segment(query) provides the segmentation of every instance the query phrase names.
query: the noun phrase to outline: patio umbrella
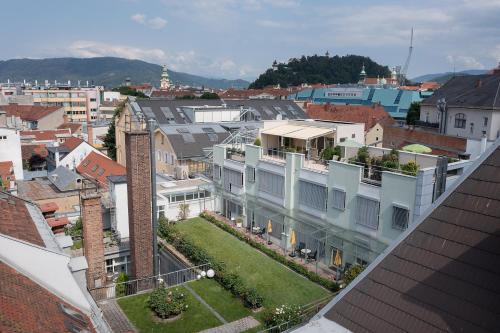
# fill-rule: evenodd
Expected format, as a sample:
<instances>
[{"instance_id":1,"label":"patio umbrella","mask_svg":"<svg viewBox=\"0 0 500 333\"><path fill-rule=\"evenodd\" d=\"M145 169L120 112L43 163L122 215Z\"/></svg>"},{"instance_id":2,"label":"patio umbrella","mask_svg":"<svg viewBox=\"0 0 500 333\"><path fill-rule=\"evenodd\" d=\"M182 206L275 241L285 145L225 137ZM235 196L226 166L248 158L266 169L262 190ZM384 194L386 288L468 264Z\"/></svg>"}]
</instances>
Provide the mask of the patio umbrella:
<instances>
[{"instance_id":1,"label":"patio umbrella","mask_svg":"<svg viewBox=\"0 0 500 333\"><path fill-rule=\"evenodd\" d=\"M296 236L295 231L292 229L290 237L290 244L292 248L292 255L290 256L294 257L295 256L295 252Z\"/></svg>"},{"instance_id":2,"label":"patio umbrella","mask_svg":"<svg viewBox=\"0 0 500 333\"><path fill-rule=\"evenodd\" d=\"M338 249L337 248L335 257L334 261L334 265L338 267L341 266L342 262L342 260Z\"/></svg>"},{"instance_id":3,"label":"patio umbrella","mask_svg":"<svg viewBox=\"0 0 500 333\"><path fill-rule=\"evenodd\" d=\"M268 233L272 233L272 223L270 219L268 221L267 229Z\"/></svg>"},{"instance_id":4,"label":"patio umbrella","mask_svg":"<svg viewBox=\"0 0 500 333\"><path fill-rule=\"evenodd\" d=\"M426 146L419 144L409 144L411 145L404 146L402 149L402 150L416 153L428 153L432 152L432 149Z\"/></svg>"},{"instance_id":5,"label":"patio umbrella","mask_svg":"<svg viewBox=\"0 0 500 333\"><path fill-rule=\"evenodd\" d=\"M268 221L267 229L268 239L268 244L270 245L272 243L270 237L271 232L272 234L272 223L270 218Z\"/></svg>"},{"instance_id":6,"label":"patio umbrella","mask_svg":"<svg viewBox=\"0 0 500 333\"><path fill-rule=\"evenodd\" d=\"M291 244L293 248L294 247L296 243L296 235L294 230L291 231L290 242L290 246Z\"/></svg>"}]
</instances>

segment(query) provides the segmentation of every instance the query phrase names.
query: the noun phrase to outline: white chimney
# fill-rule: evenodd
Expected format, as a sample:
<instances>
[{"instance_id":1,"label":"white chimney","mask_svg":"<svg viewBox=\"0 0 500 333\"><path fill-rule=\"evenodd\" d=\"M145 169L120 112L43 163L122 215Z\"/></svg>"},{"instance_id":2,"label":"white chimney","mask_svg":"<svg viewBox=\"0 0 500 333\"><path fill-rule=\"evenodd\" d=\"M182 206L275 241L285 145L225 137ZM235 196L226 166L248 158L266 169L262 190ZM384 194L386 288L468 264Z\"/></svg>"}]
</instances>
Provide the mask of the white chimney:
<instances>
[{"instance_id":1,"label":"white chimney","mask_svg":"<svg viewBox=\"0 0 500 333\"><path fill-rule=\"evenodd\" d=\"M481 143L480 150L482 155L485 152L487 143L486 133L487 132L483 131L483 135L481 139Z\"/></svg>"},{"instance_id":2,"label":"white chimney","mask_svg":"<svg viewBox=\"0 0 500 333\"><path fill-rule=\"evenodd\" d=\"M38 82L39 81L35 80L35 86L38 86Z\"/></svg>"}]
</instances>

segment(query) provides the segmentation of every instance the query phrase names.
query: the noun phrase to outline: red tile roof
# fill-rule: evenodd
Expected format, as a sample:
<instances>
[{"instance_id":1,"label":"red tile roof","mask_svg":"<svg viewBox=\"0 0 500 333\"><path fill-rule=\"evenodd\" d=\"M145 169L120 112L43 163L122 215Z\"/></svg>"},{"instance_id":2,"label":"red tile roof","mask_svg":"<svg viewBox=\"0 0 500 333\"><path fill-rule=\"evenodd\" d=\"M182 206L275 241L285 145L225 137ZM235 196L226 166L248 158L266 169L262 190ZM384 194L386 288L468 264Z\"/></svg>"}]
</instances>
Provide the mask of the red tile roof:
<instances>
[{"instance_id":1,"label":"red tile roof","mask_svg":"<svg viewBox=\"0 0 500 333\"><path fill-rule=\"evenodd\" d=\"M9 104L0 106L0 110L6 111L7 116L12 116L19 117L23 120L30 121L36 121L49 115L61 109L61 106L51 106L29 105Z\"/></svg>"},{"instance_id":2,"label":"red tile roof","mask_svg":"<svg viewBox=\"0 0 500 333\"><path fill-rule=\"evenodd\" d=\"M21 137L34 136L35 140L40 141L42 141L57 140L57 136L71 136L71 131L68 129L59 129L55 130L41 130L21 131L20 133Z\"/></svg>"},{"instance_id":3,"label":"red tile roof","mask_svg":"<svg viewBox=\"0 0 500 333\"><path fill-rule=\"evenodd\" d=\"M316 119L334 121L343 121L359 123L365 123L365 131L367 131L378 123L379 123L383 126L388 126L394 124L394 121L381 105L368 106L360 105L334 105L326 104L322 105L316 104L307 104L307 113L311 119Z\"/></svg>"},{"instance_id":4,"label":"red tile roof","mask_svg":"<svg viewBox=\"0 0 500 333\"><path fill-rule=\"evenodd\" d=\"M57 211L59 208L57 204L58 203L52 202L47 202L49 203L40 204L39 207L43 214L44 213L48 213Z\"/></svg>"},{"instance_id":5,"label":"red tile roof","mask_svg":"<svg viewBox=\"0 0 500 333\"><path fill-rule=\"evenodd\" d=\"M86 330L91 332L95 332L89 317L76 308L70 305L57 296L18 271L7 265L6 263L0 262L0 332L24 333L25 332L39 333L54 332L69 332L74 327L80 331ZM74 318L63 312L61 305L77 314L78 319Z\"/></svg>"},{"instance_id":6,"label":"red tile roof","mask_svg":"<svg viewBox=\"0 0 500 333\"><path fill-rule=\"evenodd\" d=\"M22 157L23 161L31 160L30 159L31 157L37 155L43 158L45 158L48 156L48 152L45 145L43 144L29 144L25 145L21 145Z\"/></svg>"},{"instance_id":7,"label":"red tile roof","mask_svg":"<svg viewBox=\"0 0 500 333\"><path fill-rule=\"evenodd\" d=\"M71 151L73 150L81 144L84 140L81 139L76 137L70 137L66 139L62 145L65 146Z\"/></svg>"},{"instance_id":8,"label":"red tile roof","mask_svg":"<svg viewBox=\"0 0 500 333\"><path fill-rule=\"evenodd\" d=\"M82 175L90 179L96 180L102 185L107 187L107 177L113 175L126 175L126 169L121 165L105 156L104 156L93 151L77 166L77 171Z\"/></svg>"},{"instance_id":9,"label":"red tile roof","mask_svg":"<svg viewBox=\"0 0 500 333\"><path fill-rule=\"evenodd\" d=\"M46 247L40 235L26 206L28 203L17 197L0 191L0 233L21 240L44 247ZM0 279L0 287L2 284L2 279ZM0 315L0 324L2 321ZM4 302L0 302L1 305ZM0 330L1 333L4 330Z\"/></svg>"},{"instance_id":10,"label":"red tile roof","mask_svg":"<svg viewBox=\"0 0 500 333\"><path fill-rule=\"evenodd\" d=\"M69 224L69 219L66 217L61 217L59 218L50 218L46 219L47 222L51 228L63 226Z\"/></svg>"},{"instance_id":11,"label":"red tile roof","mask_svg":"<svg viewBox=\"0 0 500 333\"><path fill-rule=\"evenodd\" d=\"M59 126L58 129L70 129L71 133L72 134L73 134L81 130L82 126L82 124L81 123L67 122L69 123L64 123Z\"/></svg>"}]
</instances>

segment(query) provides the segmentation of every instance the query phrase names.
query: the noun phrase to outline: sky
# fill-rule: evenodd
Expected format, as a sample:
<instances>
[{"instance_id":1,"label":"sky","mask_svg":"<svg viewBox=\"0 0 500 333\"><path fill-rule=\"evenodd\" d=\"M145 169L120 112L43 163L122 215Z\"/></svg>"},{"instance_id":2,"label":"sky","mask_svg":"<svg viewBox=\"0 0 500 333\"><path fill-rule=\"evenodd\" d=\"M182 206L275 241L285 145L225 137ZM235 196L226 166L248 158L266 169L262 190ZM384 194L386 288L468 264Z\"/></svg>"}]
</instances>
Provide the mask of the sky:
<instances>
[{"instance_id":1,"label":"sky","mask_svg":"<svg viewBox=\"0 0 500 333\"><path fill-rule=\"evenodd\" d=\"M173 70L211 77L253 79L270 67L273 61L285 62L291 58L328 52L332 55L356 54L370 57L379 63L390 67L404 64L408 53L411 27L414 28L414 49L408 72L410 78L423 74L468 69L491 69L500 61L500 0L447 0L391 1L358 0L352 1L320 0L87 0L83 1L63 0L25 0L21 1L5 1L0 11L0 28L3 33L0 61L15 58L80 57L113 56L142 60L167 66Z\"/></svg>"}]
</instances>

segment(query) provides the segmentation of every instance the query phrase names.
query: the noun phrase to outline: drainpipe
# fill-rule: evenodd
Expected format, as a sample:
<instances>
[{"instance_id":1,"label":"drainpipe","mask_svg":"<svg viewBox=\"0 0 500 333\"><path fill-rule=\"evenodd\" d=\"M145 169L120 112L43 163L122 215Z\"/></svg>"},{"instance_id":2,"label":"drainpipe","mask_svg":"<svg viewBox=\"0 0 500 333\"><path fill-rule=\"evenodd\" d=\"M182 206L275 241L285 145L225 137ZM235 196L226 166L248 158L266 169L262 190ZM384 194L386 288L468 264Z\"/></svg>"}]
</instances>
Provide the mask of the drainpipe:
<instances>
[{"instance_id":1,"label":"drainpipe","mask_svg":"<svg viewBox=\"0 0 500 333\"><path fill-rule=\"evenodd\" d=\"M152 208L152 216L153 250L153 272L154 276L158 276L160 274L159 269L159 258L158 254L157 233L158 226L157 209L156 177L156 158L154 140L154 131L156 127L155 119L149 119L148 121L150 136L150 151L151 184Z\"/></svg>"}]
</instances>

